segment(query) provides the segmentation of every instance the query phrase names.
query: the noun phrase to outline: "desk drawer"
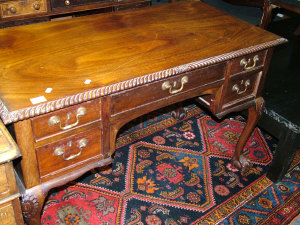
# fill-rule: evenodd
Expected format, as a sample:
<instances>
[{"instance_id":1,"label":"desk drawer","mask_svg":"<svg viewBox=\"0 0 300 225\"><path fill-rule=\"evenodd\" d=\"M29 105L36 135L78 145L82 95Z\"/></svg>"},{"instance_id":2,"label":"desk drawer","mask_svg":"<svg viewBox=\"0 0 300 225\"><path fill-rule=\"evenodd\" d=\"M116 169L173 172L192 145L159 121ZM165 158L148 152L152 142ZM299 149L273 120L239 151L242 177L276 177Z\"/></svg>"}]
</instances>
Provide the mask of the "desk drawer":
<instances>
[{"instance_id":1,"label":"desk drawer","mask_svg":"<svg viewBox=\"0 0 300 225\"><path fill-rule=\"evenodd\" d=\"M239 101L240 102L250 98L255 98L260 79L261 75L262 72L256 72L254 73L249 73L237 75L230 78L228 85L225 91L224 100L223 104L227 104L235 101Z\"/></svg>"},{"instance_id":2,"label":"desk drawer","mask_svg":"<svg viewBox=\"0 0 300 225\"><path fill-rule=\"evenodd\" d=\"M7 197L15 194L18 193L18 188L16 184L16 181L14 172L12 164L12 162L7 162L9 163L1 164L0 167L0 199L3 199Z\"/></svg>"},{"instance_id":3,"label":"desk drawer","mask_svg":"<svg viewBox=\"0 0 300 225\"><path fill-rule=\"evenodd\" d=\"M58 9L64 8L68 8L76 6L86 5L105 2L113 2L113 0L51 0L51 6L53 10Z\"/></svg>"},{"instance_id":4,"label":"desk drawer","mask_svg":"<svg viewBox=\"0 0 300 225\"><path fill-rule=\"evenodd\" d=\"M232 61L232 65L231 69L230 74L235 74L244 71L249 71L259 67L260 65L261 67L264 63L266 51L261 51L237 58Z\"/></svg>"},{"instance_id":5,"label":"desk drawer","mask_svg":"<svg viewBox=\"0 0 300 225\"><path fill-rule=\"evenodd\" d=\"M29 14L35 14L47 12L46 0L24 0L22 1L13 1L5 2L0 4L1 14L2 18L6 18L10 17L21 16Z\"/></svg>"},{"instance_id":6,"label":"desk drawer","mask_svg":"<svg viewBox=\"0 0 300 225\"><path fill-rule=\"evenodd\" d=\"M101 147L101 129L98 127L69 137L56 142L51 143L36 149L40 174L41 178L51 173L57 174L58 173L71 168L80 164L84 161L102 154Z\"/></svg>"},{"instance_id":7,"label":"desk drawer","mask_svg":"<svg viewBox=\"0 0 300 225\"><path fill-rule=\"evenodd\" d=\"M72 106L58 111L39 116L32 119L32 124L34 136L36 140L40 139L76 128L82 125L90 123L95 121L100 120L101 116L100 107L100 100L97 99L92 101L86 102L79 105Z\"/></svg>"},{"instance_id":8,"label":"desk drawer","mask_svg":"<svg viewBox=\"0 0 300 225\"><path fill-rule=\"evenodd\" d=\"M183 74L166 79L162 81L155 82L148 85L144 85L125 92L119 93L112 96L112 102L114 103L112 107L112 115L114 115L134 108L140 106L174 95L181 94L193 89L209 84L218 80L224 79L226 64L222 63L223 64L219 64L211 66L198 70Z\"/></svg>"},{"instance_id":9,"label":"desk drawer","mask_svg":"<svg viewBox=\"0 0 300 225\"><path fill-rule=\"evenodd\" d=\"M7 202L0 204L0 225L19 225L24 224L22 216L21 206L20 205L19 199L17 196L16 198Z\"/></svg>"}]
</instances>

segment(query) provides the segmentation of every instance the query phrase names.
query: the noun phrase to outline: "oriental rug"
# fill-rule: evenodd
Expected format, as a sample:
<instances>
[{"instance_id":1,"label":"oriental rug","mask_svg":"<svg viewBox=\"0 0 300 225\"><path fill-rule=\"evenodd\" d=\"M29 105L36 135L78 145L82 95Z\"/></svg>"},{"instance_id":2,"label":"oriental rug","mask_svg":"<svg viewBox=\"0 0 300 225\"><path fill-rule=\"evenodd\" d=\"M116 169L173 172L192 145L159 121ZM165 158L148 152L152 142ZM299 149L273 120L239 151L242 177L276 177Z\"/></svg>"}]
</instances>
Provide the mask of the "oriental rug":
<instances>
[{"instance_id":1,"label":"oriental rug","mask_svg":"<svg viewBox=\"0 0 300 225\"><path fill-rule=\"evenodd\" d=\"M243 154L250 159L253 164L252 169L243 176L231 164L231 159L236 144L246 121L240 116L236 115L217 122L193 104L186 107L187 117L181 121L177 121L172 118L170 113L162 110L151 113L134 121L123 128L117 140L113 165L103 168L95 169L79 179L64 186L53 190L46 202L42 217L42 224L72 224L76 225L93 224L105 225L122 224L152 225L218 224L287 224L295 218L300 212L300 194L299 190L300 176L300 167L298 162L294 163L292 169L280 183L274 185L266 176L266 172L272 159L272 153L276 146L276 140L256 127L246 145Z\"/></svg>"}]
</instances>

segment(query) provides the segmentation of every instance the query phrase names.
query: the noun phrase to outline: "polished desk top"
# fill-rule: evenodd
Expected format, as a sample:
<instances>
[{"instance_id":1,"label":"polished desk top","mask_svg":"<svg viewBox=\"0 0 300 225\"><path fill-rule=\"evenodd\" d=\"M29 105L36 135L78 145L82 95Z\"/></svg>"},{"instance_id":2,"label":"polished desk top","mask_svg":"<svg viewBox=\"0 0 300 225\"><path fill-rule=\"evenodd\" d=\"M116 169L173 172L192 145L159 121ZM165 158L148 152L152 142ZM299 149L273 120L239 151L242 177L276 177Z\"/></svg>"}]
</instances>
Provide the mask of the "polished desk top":
<instances>
[{"instance_id":1,"label":"polished desk top","mask_svg":"<svg viewBox=\"0 0 300 225\"><path fill-rule=\"evenodd\" d=\"M0 31L0 114L4 123L9 123L41 114L109 94L184 72L233 58L244 54L274 46L287 41L278 36L235 18L201 2L179 2L135 10L109 13L83 17L70 20L51 22L4 29Z\"/></svg>"}]
</instances>

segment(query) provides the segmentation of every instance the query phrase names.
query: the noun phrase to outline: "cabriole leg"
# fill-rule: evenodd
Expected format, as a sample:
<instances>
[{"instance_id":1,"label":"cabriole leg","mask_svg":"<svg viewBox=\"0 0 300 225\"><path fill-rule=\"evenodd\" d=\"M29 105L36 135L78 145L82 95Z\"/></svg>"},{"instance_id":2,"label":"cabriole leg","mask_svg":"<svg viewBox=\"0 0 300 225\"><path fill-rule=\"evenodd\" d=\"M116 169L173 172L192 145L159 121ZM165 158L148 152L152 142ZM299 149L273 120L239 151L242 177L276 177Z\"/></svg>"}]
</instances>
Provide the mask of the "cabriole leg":
<instances>
[{"instance_id":1,"label":"cabriole leg","mask_svg":"<svg viewBox=\"0 0 300 225\"><path fill-rule=\"evenodd\" d=\"M249 108L248 111L248 117L246 125L242 133L236 146L235 152L232 159L232 165L236 168L240 170L242 175L244 175L251 167L251 161L242 155L241 156L244 147L248 140L263 112L265 104L264 99L261 97L255 100L255 104L254 106Z\"/></svg>"}]
</instances>

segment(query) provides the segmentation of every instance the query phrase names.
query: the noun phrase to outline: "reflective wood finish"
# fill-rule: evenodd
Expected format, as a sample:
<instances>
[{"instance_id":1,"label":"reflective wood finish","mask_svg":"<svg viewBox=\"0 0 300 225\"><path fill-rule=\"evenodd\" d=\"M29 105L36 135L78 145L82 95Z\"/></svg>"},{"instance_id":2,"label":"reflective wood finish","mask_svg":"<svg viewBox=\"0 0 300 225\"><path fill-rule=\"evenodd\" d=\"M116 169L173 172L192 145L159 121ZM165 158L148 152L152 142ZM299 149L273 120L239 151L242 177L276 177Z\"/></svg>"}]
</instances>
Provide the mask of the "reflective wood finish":
<instances>
[{"instance_id":1,"label":"reflective wood finish","mask_svg":"<svg viewBox=\"0 0 300 225\"><path fill-rule=\"evenodd\" d=\"M207 5L189 2L187 3L174 3L142 9L76 18L71 20L37 24L1 30L0 39L1 99L5 99L5 105L9 113L18 110L34 106L31 100L40 96L44 96L47 102L54 101L91 90L100 90L94 92L95 96L106 95L112 91L117 92L116 88L108 87L120 82L133 79L149 74L184 65L193 62L230 53L240 50L278 40L278 36L262 30L247 23L225 14ZM63 102L59 105L55 105L50 111L65 106ZM52 88L51 93L45 93L47 88ZM73 103L86 100L82 97ZM118 89L130 88L129 84ZM84 98L94 98L88 95ZM84 84L87 79L90 83ZM111 90L105 91L104 87Z\"/></svg>"},{"instance_id":2,"label":"reflective wood finish","mask_svg":"<svg viewBox=\"0 0 300 225\"><path fill-rule=\"evenodd\" d=\"M233 158L234 165L245 172L251 164L248 159L242 157L243 147L256 124L263 106L262 90L273 48L286 40L221 12L203 3L197 2L178 2L149 8L76 18L68 21L59 21L5 29L0 31L0 75L1 88L0 116L5 123L14 123L17 140L23 157L21 162L26 190L22 203L25 218L28 224L39 224L40 214L45 197L51 188L64 184L90 169L111 163L111 156L115 150L115 139L120 128L126 123L139 116L162 107L200 96L199 101L220 119L230 112L249 109L249 119ZM88 140L85 147L78 143L84 139ZM184 113L179 110L176 117L180 118ZM52 162L58 157L59 167ZM91 142L92 148L86 148Z\"/></svg>"}]
</instances>

